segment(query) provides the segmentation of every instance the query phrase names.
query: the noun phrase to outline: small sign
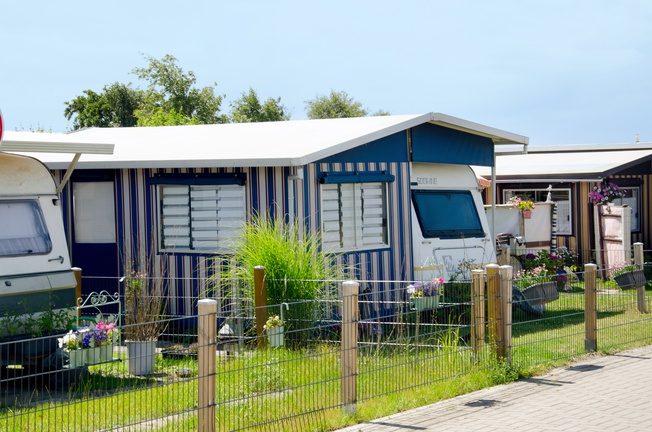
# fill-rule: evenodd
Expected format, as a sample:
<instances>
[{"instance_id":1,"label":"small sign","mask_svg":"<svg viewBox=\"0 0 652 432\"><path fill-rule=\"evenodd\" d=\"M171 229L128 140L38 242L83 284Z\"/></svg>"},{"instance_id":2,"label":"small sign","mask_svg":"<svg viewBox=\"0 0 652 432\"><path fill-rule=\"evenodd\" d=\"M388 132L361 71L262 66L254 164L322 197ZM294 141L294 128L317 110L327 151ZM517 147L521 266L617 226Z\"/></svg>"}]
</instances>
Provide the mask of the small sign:
<instances>
[{"instance_id":1,"label":"small sign","mask_svg":"<svg viewBox=\"0 0 652 432\"><path fill-rule=\"evenodd\" d=\"M437 185L438 181L438 177L418 177L416 178L418 185Z\"/></svg>"}]
</instances>

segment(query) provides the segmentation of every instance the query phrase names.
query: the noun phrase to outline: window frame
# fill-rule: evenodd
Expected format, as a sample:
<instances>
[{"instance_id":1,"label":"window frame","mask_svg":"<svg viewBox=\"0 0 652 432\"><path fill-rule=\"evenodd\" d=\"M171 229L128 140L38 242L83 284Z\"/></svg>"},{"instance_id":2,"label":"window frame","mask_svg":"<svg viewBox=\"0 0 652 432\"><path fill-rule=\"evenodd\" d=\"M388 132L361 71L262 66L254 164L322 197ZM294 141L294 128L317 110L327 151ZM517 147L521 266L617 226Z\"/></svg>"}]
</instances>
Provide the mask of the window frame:
<instances>
[{"instance_id":1,"label":"window frame","mask_svg":"<svg viewBox=\"0 0 652 432\"><path fill-rule=\"evenodd\" d=\"M636 207L628 206L633 209L631 217L632 224L631 229L632 233L636 232L637 233L641 232L641 220L640 216L641 200L641 190L640 186L632 185L626 185L622 186L618 186L620 190L627 190L636 191L636 196L626 197L627 198L635 200ZM622 198L617 198L612 202L616 205L623 205L623 201ZM635 220L638 226L634 227L634 222Z\"/></svg>"},{"instance_id":2,"label":"window frame","mask_svg":"<svg viewBox=\"0 0 652 432\"><path fill-rule=\"evenodd\" d=\"M412 203L419 225L423 238L426 239L437 238L449 240L453 239L476 238L483 238L488 235L483 228L481 217L476 206L474 197L470 190L464 189L420 189L416 188L411 191ZM446 195L450 195L460 197L466 200L466 204L471 204L466 207L472 209L472 221L474 226L465 227L463 231L459 229L451 230L445 230L440 226L435 230L432 222L426 224L426 219L424 213L430 214L421 204L421 196L425 197L430 196L439 198ZM448 217L441 219L452 219Z\"/></svg>"},{"instance_id":3,"label":"window frame","mask_svg":"<svg viewBox=\"0 0 652 432\"><path fill-rule=\"evenodd\" d=\"M229 247L224 245L225 239L215 238L216 247L193 247L193 243L202 241L193 237L193 231L192 222L200 219L193 219L192 213L203 211L200 207L192 207L192 195L202 190L207 191L214 189L217 195L215 200L219 201L219 189L226 189L238 190L241 196L235 198L241 202L240 210L243 216L238 222L240 227L231 228L230 231L237 232L246 222L248 217L247 206L247 192L243 178L237 176L230 179L203 178L205 179L162 178L152 182L155 186L157 209L157 222L158 250L162 253L171 253L192 255L209 254L227 254L232 252ZM163 190L167 187L187 188L188 192L187 196L188 200L187 210L188 224L188 245L178 245L166 244L166 238L171 237L164 234L164 196ZM218 207L213 210L217 213L214 219L200 218L205 222L215 221L215 230L220 231L220 211L224 211ZM196 232L212 231L211 227L203 229L198 228ZM229 230L228 225L221 229Z\"/></svg>"},{"instance_id":4,"label":"window frame","mask_svg":"<svg viewBox=\"0 0 652 432\"><path fill-rule=\"evenodd\" d=\"M388 183L394 180L393 176L368 174L367 176L354 174L344 175L338 178L330 173L327 181L325 177L320 178L320 221L322 236L322 248L326 251L334 253L344 253L383 249L389 249L391 245L390 238L389 215ZM375 201L380 197L381 202L379 206L371 206L380 210L380 217L378 211L371 214L369 220L381 219L380 223L366 225L371 231L380 228L380 234L371 234L380 237L380 242L364 244L365 237L364 232L365 226L364 215L365 209L370 207L364 205L364 188L379 189L380 195L375 194ZM327 189L336 189L338 194L337 205L338 221L327 220L325 213L328 206L326 201ZM351 227L345 227L346 217L343 213L343 209L353 208L354 218L353 236L346 236L351 232ZM327 239L335 230L325 228L326 223L338 223L337 236L339 240L331 241ZM352 202L347 205L342 200L343 196L342 189L350 189L350 193L344 198L352 197ZM355 214L355 209L360 209L359 214ZM348 238L353 242L344 242ZM335 246L335 242L339 242L339 246Z\"/></svg>"},{"instance_id":5,"label":"window frame","mask_svg":"<svg viewBox=\"0 0 652 432\"><path fill-rule=\"evenodd\" d=\"M22 254L13 249L7 248L7 253L0 252L0 257L14 257L38 255L47 255L52 251L53 247L51 238L43 212L39 202L37 199L12 199L10 200L3 200L1 204L13 204L26 205L31 210L31 215L35 217L31 226L34 235L31 237L20 237L23 239L30 239L39 238L42 242L42 248L35 251L32 249L24 249ZM6 236L2 241L9 240Z\"/></svg>"},{"instance_id":6,"label":"window frame","mask_svg":"<svg viewBox=\"0 0 652 432\"><path fill-rule=\"evenodd\" d=\"M549 190L554 194L556 192L568 192L568 220L567 224L569 228L568 231L560 231L561 226L559 220L560 208L559 201L552 200L557 203L557 227L556 236L573 236L574 230L573 199L573 192L572 187L568 186L563 187L553 187ZM527 197L536 202L545 202L547 198L548 188L507 188L509 189L502 189L503 203L507 203L512 196ZM542 199L537 198L537 192L546 196Z\"/></svg>"}]
</instances>

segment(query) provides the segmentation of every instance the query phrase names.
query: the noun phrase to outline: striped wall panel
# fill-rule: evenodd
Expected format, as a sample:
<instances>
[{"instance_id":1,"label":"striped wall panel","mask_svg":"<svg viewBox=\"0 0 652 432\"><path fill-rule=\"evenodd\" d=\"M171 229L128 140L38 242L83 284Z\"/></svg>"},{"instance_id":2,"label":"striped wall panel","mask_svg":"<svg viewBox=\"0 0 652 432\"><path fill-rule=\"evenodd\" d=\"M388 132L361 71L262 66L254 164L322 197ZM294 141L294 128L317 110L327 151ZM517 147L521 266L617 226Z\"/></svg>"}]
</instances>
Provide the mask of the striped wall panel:
<instances>
[{"instance_id":1,"label":"striped wall panel","mask_svg":"<svg viewBox=\"0 0 652 432\"><path fill-rule=\"evenodd\" d=\"M318 173L332 171L368 171L387 170L397 179L388 185L388 223L390 248L386 249L346 254L338 258L338 265L352 270L351 277L370 282L376 301L391 300L391 295L386 293L391 285L380 281L408 280L412 270L411 238L409 163L335 163L317 165L311 164L304 167L302 180L287 180L288 175L295 173L292 169L281 167L234 169L205 168L201 169L138 169L118 170L115 177L116 203L116 218L120 267L124 268L125 251L135 249L150 251L157 243L157 196L155 186L147 184L149 179L158 174L245 172L247 179L247 203L250 209L264 214L268 212L275 217L284 217L289 213L305 224L309 232L314 233L320 229L320 213ZM170 254L156 257L166 270L170 283L168 295L170 313L177 315L190 315L196 313L196 301L200 293L207 292L208 282L215 270L210 262L211 256L196 254ZM290 210L288 187L292 188L294 195L294 207ZM212 297L220 298L221 293L211 292ZM55 177L61 179L62 173L56 170ZM69 194L67 187L63 195Z\"/></svg>"}]
</instances>

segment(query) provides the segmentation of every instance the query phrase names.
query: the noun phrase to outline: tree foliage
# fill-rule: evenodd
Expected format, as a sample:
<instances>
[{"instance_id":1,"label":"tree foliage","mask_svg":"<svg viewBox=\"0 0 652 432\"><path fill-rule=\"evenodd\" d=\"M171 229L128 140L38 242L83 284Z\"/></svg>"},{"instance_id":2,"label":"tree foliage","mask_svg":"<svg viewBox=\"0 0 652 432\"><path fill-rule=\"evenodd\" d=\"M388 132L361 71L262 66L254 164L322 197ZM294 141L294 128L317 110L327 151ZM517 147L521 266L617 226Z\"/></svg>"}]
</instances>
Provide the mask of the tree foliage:
<instances>
[{"instance_id":1,"label":"tree foliage","mask_svg":"<svg viewBox=\"0 0 652 432\"><path fill-rule=\"evenodd\" d=\"M145 90L117 82L104 86L102 92L96 92L90 89L84 90L81 95L65 103L64 116L69 120L73 119L73 130L89 127L118 127L175 125L285 121L290 119L290 112L281 102L281 98L271 98L261 101L254 88L242 93L240 98L230 104L231 112L227 115L220 112L225 95L215 94L215 86L196 87L196 78L194 72L182 70L174 56L168 54L159 59L144 55L148 66L134 68L131 72L148 85ZM345 92L331 90L329 95L317 95L315 99L305 102L307 116L311 119L358 117L369 115L369 111ZM372 115L390 115L385 111L379 110Z\"/></svg>"},{"instance_id":2,"label":"tree foliage","mask_svg":"<svg viewBox=\"0 0 652 432\"><path fill-rule=\"evenodd\" d=\"M196 78L192 71L186 73L178 64L176 58L166 54L161 60L145 56L149 66L143 68L136 68L131 72L147 83L147 90L135 89L129 84L115 83L104 87L101 94L89 89L65 104L64 114L69 121L74 117L73 126L74 130L86 127L140 126L223 123L227 121L227 117L219 113L224 96L214 94L214 87L195 88Z\"/></svg>"},{"instance_id":3,"label":"tree foliage","mask_svg":"<svg viewBox=\"0 0 652 432\"><path fill-rule=\"evenodd\" d=\"M157 119L166 118L167 122L178 120L179 122L173 124L210 124L227 122L225 116L219 114L224 95L215 95L213 86L207 86L200 89L193 87L196 83L195 75L192 71L186 72L179 66L176 58L168 54L160 60L150 57L146 57L149 64L147 68L135 68L132 72L140 79L148 82L148 88L144 102L137 111L138 126L157 124Z\"/></svg>"},{"instance_id":4,"label":"tree foliage","mask_svg":"<svg viewBox=\"0 0 652 432\"><path fill-rule=\"evenodd\" d=\"M131 88L131 84L116 83L105 86L102 93L97 93L89 89L83 91L84 95L78 96L71 101L65 103L64 115L69 121L74 115L73 129L77 130L86 127L110 127L117 126L124 127L135 126L137 121L133 111L142 103L145 94L139 90Z\"/></svg>"},{"instance_id":5,"label":"tree foliage","mask_svg":"<svg viewBox=\"0 0 652 432\"><path fill-rule=\"evenodd\" d=\"M364 108L361 103L356 101L344 91L339 92L331 90L329 95L317 95L315 99L306 101L306 113L309 119L315 119L342 118L357 117L363 117L368 115L368 111Z\"/></svg>"},{"instance_id":6,"label":"tree foliage","mask_svg":"<svg viewBox=\"0 0 652 432\"><path fill-rule=\"evenodd\" d=\"M261 122L276 121L285 121L291 118L285 106L281 104L281 97L275 99L270 97L261 104L257 94L251 87L247 93L242 93L241 98L231 103L231 113L230 120L235 123Z\"/></svg>"}]
</instances>

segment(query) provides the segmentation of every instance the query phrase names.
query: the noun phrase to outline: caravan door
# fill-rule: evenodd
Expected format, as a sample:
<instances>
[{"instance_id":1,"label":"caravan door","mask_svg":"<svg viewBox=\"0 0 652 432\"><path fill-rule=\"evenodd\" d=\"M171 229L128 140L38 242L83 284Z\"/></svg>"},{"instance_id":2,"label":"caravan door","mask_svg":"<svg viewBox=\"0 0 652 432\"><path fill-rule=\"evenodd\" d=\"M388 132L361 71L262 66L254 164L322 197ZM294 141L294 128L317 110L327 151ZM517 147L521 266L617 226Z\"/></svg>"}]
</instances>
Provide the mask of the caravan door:
<instances>
[{"instance_id":1,"label":"caravan door","mask_svg":"<svg viewBox=\"0 0 652 432\"><path fill-rule=\"evenodd\" d=\"M438 276L445 280L470 278L470 269L481 268L487 264L495 262L495 251L476 178L470 167L461 165L431 164L418 164L414 163L411 172L412 230L414 262L414 276L416 280L428 280Z\"/></svg>"}]
</instances>

